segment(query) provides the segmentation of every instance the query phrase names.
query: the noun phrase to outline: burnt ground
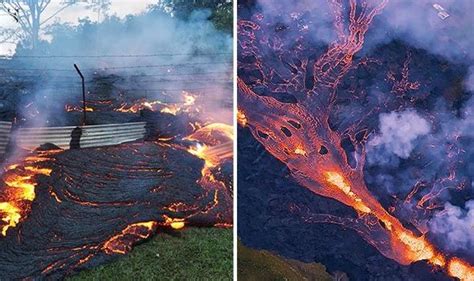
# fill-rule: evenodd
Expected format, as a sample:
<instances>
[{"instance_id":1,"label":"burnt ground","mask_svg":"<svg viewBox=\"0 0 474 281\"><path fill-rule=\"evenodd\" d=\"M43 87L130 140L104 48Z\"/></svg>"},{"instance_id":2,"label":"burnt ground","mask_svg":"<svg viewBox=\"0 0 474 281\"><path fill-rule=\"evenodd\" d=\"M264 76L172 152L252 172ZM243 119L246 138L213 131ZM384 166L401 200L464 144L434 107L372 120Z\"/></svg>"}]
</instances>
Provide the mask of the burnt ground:
<instances>
[{"instance_id":1,"label":"burnt ground","mask_svg":"<svg viewBox=\"0 0 474 281\"><path fill-rule=\"evenodd\" d=\"M0 264L1 280L9 280L26 278L45 279L61 279L80 270L93 267L114 259L131 249L132 245L144 241L153 233L159 233L169 228L165 217L185 219L187 225L204 226L212 226L218 223L232 223L232 202L224 201L222 194L231 191L220 189L216 194L212 188L204 187L197 183L201 176L203 161L193 156L184 150L152 142L146 142L93 149L69 150L52 155L50 160L37 165L53 169L50 176L37 175L36 197L26 219L16 227L9 229L7 237L0 237ZM144 227L132 227L126 230L131 224L154 221L154 225L151 230Z\"/></svg>"},{"instance_id":2,"label":"burnt ground","mask_svg":"<svg viewBox=\"0 0 474 281\"><path fill-rule=\"evenodd\" d=\"M441 272L433 272L433 268L424 262L415 263L409 266L403 266L394 261L383 256L378 251L359 236L355 231L332 224L311 224L304 221L301 212L293 212L295 204L301 210L306 210L312 213L321 213L339 216L355 216L353 210L334 200L319 196L300 186L292 180L285 165L271 156L252 136L248 129L239 128L238 133L238 236L245 245L252 248L268 250L288 258L306 262L318 262L324 264L329 272L341 271L346 272L350 280L411 280L415 281L452 280Z\"/></svg>"}]
</instances>

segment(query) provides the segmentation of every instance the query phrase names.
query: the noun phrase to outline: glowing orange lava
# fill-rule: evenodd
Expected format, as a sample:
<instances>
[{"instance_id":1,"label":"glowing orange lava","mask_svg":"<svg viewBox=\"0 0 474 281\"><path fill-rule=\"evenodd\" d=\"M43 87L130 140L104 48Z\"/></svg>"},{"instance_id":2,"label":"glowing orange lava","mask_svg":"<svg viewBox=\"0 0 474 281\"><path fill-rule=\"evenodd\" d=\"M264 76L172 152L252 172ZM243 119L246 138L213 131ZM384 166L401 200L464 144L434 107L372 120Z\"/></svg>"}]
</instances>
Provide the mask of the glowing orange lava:
<instances>
[{"instance_id":1,"label":"glowing orange lava","mask_svg":"<svg viewBox=\"0 0 474 281\"><path fill-rule=\"evenodd\" d=\"M238 110L237 113L237 120L238 124L239 124L243 127L245 127L247 123L247 120L245 114L240 110Z\"/></svg>"},{"instance_id":2,"label":"glowing orange lava","mask_svg":"<svg viewBox=\"0 0 474 281\"><path fill-rule=\"evenodd\" d=\"M211 168L216 166L223 160L232 157L233 153L233 128L229 125L221 123L213 123L200 128L184 139L188 140L200 142L188 150L190 153L206 161L206 167Z\"/></svg>"},{"instance_id":3,"label":"glowing orange lava","mask_svg":"<svg viewBox=\"0 0 474 281\"><path fill-rule=\"evenodd\" d=\"M1 202L0 205L0 214L2 214L2 216L1 220L7 224L2 227L3 228L1 232L3 236L6 236L7 230L11 227L15 227L19 222L21 218L20 209L16 207L10 203L6 202Z\"/></svg>"},{"instance_id":4,"label":"glowing orange lava","mask_svg":"<svg viewBox=\"0 0 474 281\"><path fill-rule=\"evenodd\" d=\"M132 244L140 239L145 239L149 237L157 225L156 221L150 221L146 222L141 222L129 225L118 234L111 237L103 244L102 249L108 254L125 254L131 250Z\"/></svg>"},{"instance_id":5,"label":"glowing orange lava","mask_svg":"<svg viewBox=\"0 0 474 281\"><path fill-rule=\"evenodd\" d=\"M232 159L233 155L233 138L234 138L232 126L220 123L213 123L199 129L185 139L198 142L196 145L188 149L188 152L205 161L204 165L201 171L202 176L197 182L205 189L207 193L213 193L214 197L213 204L208 208L211 209L218 205L220 196L224 196L226 202L232 202L232 194L228 192L225 183L215 178L212 170L219 167L225 160ZM231 224L226 224L221 226L223 227Z\"/></svg>"},{"instance_id":6,"label":"glowing orange lava","mask_svg":"<svg viewBox=\"0 0 474 281\"><path fill-rule=\"evenodd\" d=\"M192 110L199 111L199 107L196 106L196 95L183 91L180 98L182 102L172 103L164 103L159 100L153 100L151 101L144 98L139 99L133 102L121 102L112 109L112 100L96 101L90 102L95 104L93 104L86 106L86 112L99 111L102 109L110 110L127 113L137 113L145 109L152 111L157 111L174 115L183 112L191 112ZM82 112L83 110L82 106L68 104L64 106L66 112Z\"/></svg>"},{"instance_id":7,"label":"glowing orange lava","mask_svg":"<svg viewBox=\"0 0 474 281\"><path fill-rule=\"evenodd\" d=\"M162 104L160 101L139 101L139 102L129 105L125 103L123 104L119 107L114 109L114 111L122 112L135 113L136 113L144 109L154 110L154 106Z\"/></svg>"},{"instance_id":8,"label":"glowing orange lava","mask_svg":"<svg viewBox=\"0 0 474 281\"><path fill-rule=\"evenodd\" d=\"M449 261L448 266L448 271L450 275L464 281L474 281L474 267L463 261L457 258L454 258Z\"/></svg>"},{"instance_id":9,"label":"glowing orange lava","mask_svg":"<svg viewBox=\"0 0 474 281\"><path fill-rule=\"evenodd\" d=\"M167 216L164 216L165 220L165 224L168 225L172 228L176 230L178 230L184 228L185 224L185 219L175 218L171 218Z\"/></svg>"},{"instance_id":10,"label":"glowing orange lava","mask_svg":"<svg viewBox=\"0 0 474 281\"><path fill-rule=\"evenodd\" d=\"M7 234L7 230L12 227L15 227L26 214L25 204L22 202L32 202L35 198L35 188L37 184L34 178L38 175L42 175L49 176L53 170L37 166L37 163L48 159L46 155L32 156L26 157L21 163L8 166L3 174L2 179L5 184L4 195L0 198L3 198L4 202L0 202L0 214L2 223L0 224L1 228L1 234L5 237Z\"/></svg>"}]
</instances>

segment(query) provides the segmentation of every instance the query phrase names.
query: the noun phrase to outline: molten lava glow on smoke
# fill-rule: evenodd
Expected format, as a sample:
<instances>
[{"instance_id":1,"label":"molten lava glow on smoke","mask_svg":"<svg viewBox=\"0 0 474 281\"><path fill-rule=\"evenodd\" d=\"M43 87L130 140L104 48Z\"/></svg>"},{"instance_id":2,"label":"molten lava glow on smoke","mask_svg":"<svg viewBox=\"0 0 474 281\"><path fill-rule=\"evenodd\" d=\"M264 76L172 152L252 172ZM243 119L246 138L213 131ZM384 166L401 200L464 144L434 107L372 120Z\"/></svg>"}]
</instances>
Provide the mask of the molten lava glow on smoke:
<instances>
[{"instance_id":1,"label":"molten lava glow on smoke","mask_svg":"<svg viewBox=\"0 0 474 281\"><path fill-rule=\"evenodd\" d=\"M464 260L444 254L423 235L416 234L404 226L400 220L387 211L367 188L364 178L364 169L366 153L365 148L359 148L355 166L349 164L348 158L342 146L344 135L330 128L329 115L334 107L339 83L354 65L354 55L363 48L365 36L375 16L382 12L388 1L380 0L375 4L364 1L349 0L347 9L341 1L329 1L334 13L334 27L337 38L320 57L311 62L306 58L304 42L293 42L297 47L291 50L295 54L291 54L283 46L278 35L273 42L265 31L275 32L275 29L269 29L264 15L257 12L252 19L239 21L239 55L243 58L239 65L238 91L239 99L237 118L240 125L249 129L256 140L260 142L270 154L287 165L293 178L306 188L319 195L332 198L356 210L359 216L357 220L336 220L331 215L320 215L314 220L307 221L336 223L343 221L345 226L354 228L365 240L376 248L385 256L405 265L424 260L437 267L441 267L451 276L464 280L473 280L474 267ZM402 82L394 84L393 94L419 89L420 83L408 81L409 56L402 69ZM282 102L275 98L267 95L259 95L252 90L254 86L264 86L276 96L282 92L296 96L296 102ZM350 138L355 140L354 126L347 129ZM279 74L283 69L291 73L282 78ZM309 63L313 63L312 70L308 75ZM275 52L275 56L268 56L270 52ZM313 54L312 48L308 53Z\"/></svg>"}]
</instances>

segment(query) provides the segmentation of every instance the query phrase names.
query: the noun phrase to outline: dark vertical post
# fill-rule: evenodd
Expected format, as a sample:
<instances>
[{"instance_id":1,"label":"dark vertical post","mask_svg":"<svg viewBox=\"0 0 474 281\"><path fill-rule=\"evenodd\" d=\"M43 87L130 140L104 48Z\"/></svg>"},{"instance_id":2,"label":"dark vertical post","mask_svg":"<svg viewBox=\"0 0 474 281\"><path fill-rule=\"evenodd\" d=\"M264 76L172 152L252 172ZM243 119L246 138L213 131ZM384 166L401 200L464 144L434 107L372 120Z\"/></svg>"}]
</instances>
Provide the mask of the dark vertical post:
<instances>
[{"instance_id":1,"label":"dark vertical post","mask_svg":"<svg viewBox=\"0 0 474 281\"><path fill-rule=\"evenodd\" d=\"M85 84L84 77L76 64L74 64L74 66L77 72L81 78L82 84L82 89L83 107L83 116L82 125L86 125L86 105L85 88Z\"/></svg>"}]
</instances>

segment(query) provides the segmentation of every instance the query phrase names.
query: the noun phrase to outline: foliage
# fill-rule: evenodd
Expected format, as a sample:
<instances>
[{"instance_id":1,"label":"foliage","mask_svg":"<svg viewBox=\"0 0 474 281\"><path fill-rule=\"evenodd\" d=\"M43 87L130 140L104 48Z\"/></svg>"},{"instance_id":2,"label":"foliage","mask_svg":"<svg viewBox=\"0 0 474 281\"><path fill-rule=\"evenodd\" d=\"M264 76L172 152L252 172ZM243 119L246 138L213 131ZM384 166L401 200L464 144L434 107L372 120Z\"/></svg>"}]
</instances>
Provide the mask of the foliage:
<instances>
[{"instance_id":1,"label":"foliage","mask_svg":"<svg viewBox=\"0 0 474 281\"><path fill-rule=\"evenodd\" d=\"M233 7L232 3L225 3L216 8L213 12L211 19L216 27L216 28L227 32L232 33L233 27Z\"/></svg>"},{"instance_id":2,"label":"foliage","mask_svg":"<svg viewBox=\"0 0 474 281\"><path fill-rule=\"evenodd\" d=\"M164 12L170 13L174 16L186 20L192 15L193 11L207 9L211 11L209 19L213 22L217 29L231 33L233 29L233 4L224 0L196 0L192 1L186 0L164 0L152 7L152 9L166 11Z\"/></svg>"}]
</instances>

